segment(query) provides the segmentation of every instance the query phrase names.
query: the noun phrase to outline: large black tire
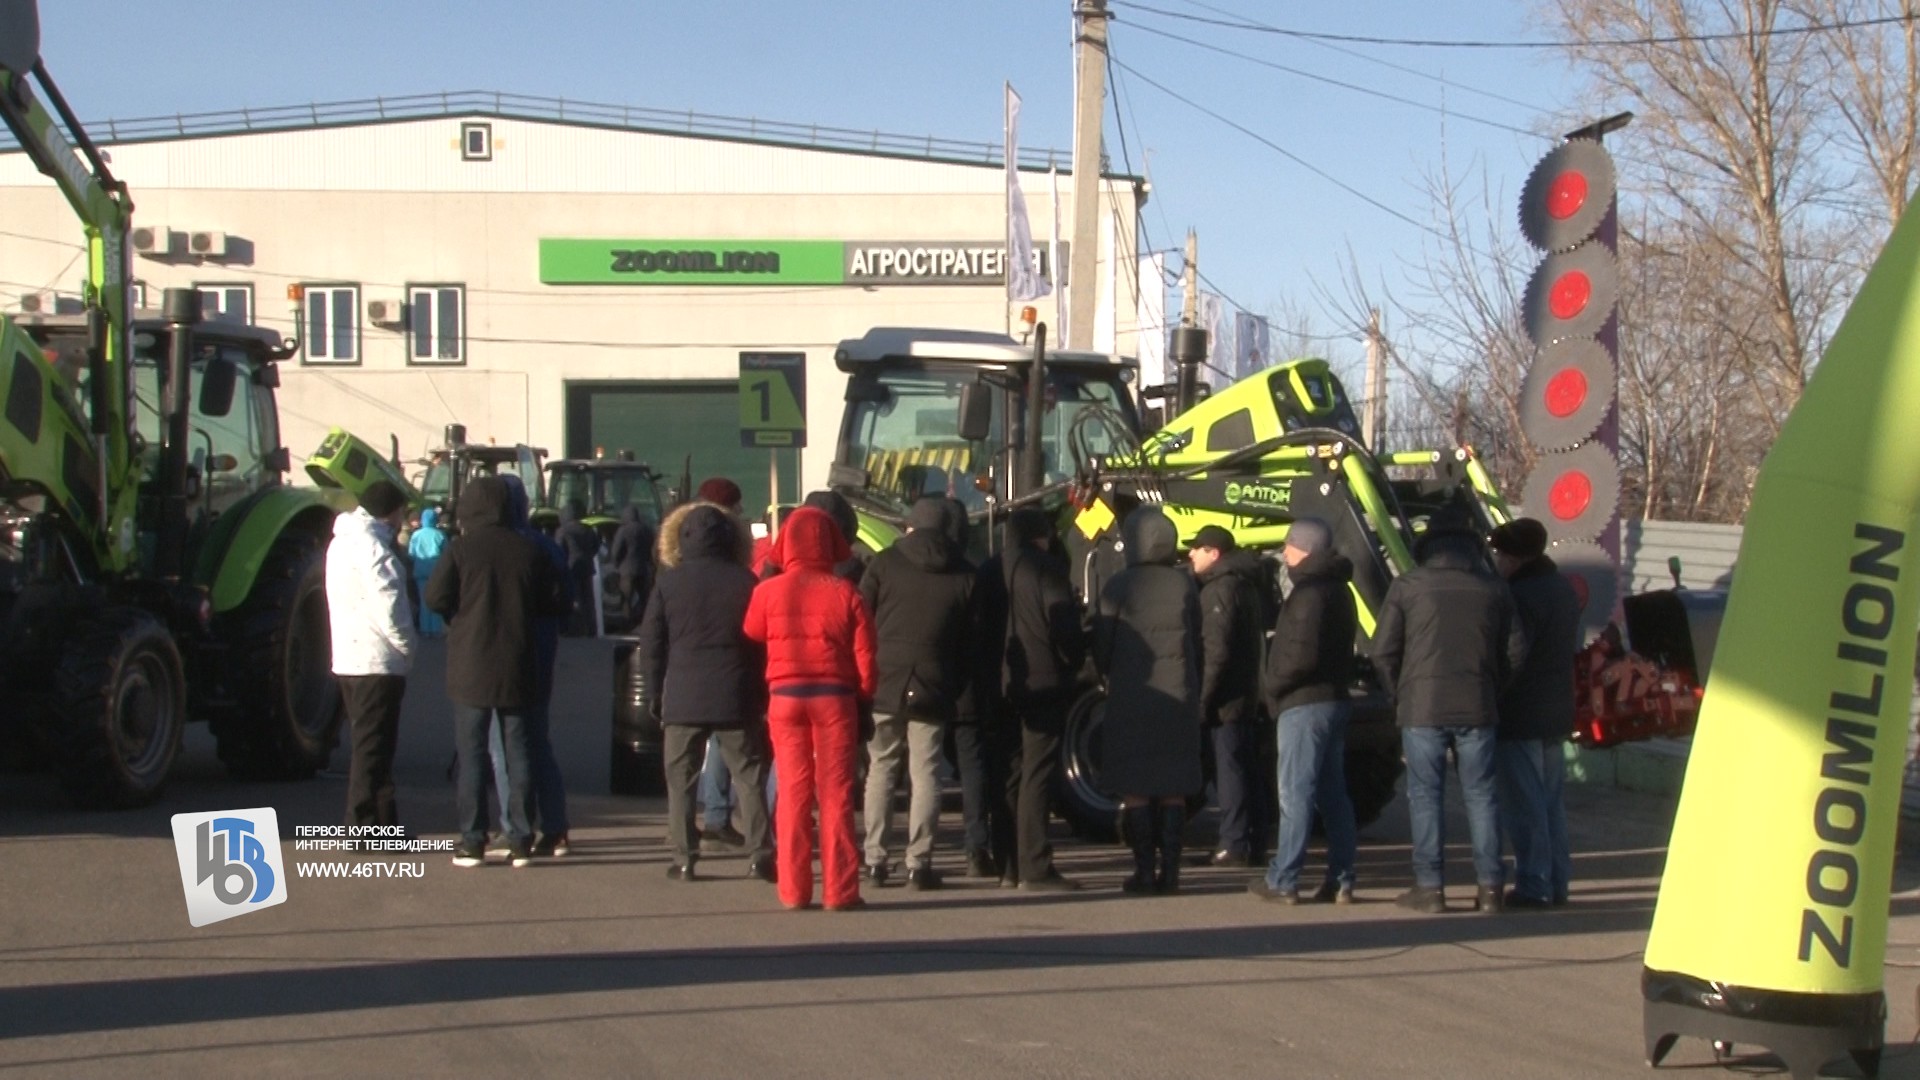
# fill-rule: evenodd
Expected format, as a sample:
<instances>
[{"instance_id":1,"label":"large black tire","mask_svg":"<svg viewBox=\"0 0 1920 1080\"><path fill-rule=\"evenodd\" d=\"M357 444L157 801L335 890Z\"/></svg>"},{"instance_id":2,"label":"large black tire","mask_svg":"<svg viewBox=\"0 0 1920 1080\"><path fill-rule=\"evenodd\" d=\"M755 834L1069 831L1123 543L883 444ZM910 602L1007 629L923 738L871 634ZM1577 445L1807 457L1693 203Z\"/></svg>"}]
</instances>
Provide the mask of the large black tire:
<instances>
[{"instance_id":1,"label":"large black tire","mask_svg":"<svg viewBox=\"0 0 1920 1080\"><path fill-rule=\"evenodd\" d=\"M178 650L166 627L146 611L115 606L101 611L79 626L65 642L55 675L56 709L48 735L61 785L75 805L85 809L123 809L150 803L159 797L178 750L188 714L184 671Z\"/></svg>"},{"instance_id":2,"label":"large black tire","mask_svg":"<svg viewBox=\"0 0 1920 1080\"><path fill-rule=\"evenodd\" d=\"M1077 699L1069 711L1062 738L1061 761L1054 789L1054 809L1070 826L1077 836L1090 841L1111 842L1118 838L1119 799L1106 789L1101 778L1101 758L1106 695L1098 689L1089 689Z\"/></svg>"},{"instance_id":3,"label":"large black tire","mask_svg":"<svg viewBox=\"0 0 1920 1080\"><path fill-rule=\"evenodd\" d=\"M324 544L310 535L291 531L274 543L244 604L222 618L217 629L228 650L224 667L235 709L219 711L210 719L220 758L235 778L253 780L305 779L327 764L338 739L343 714L337 686L331 676L330 633L325 588Z\"/></svg>"},{"instance_id":4,"label":"large black tire","mask_svg":"<svg viewBox=\"0 0 1920 1080\"><path fill-rule=\"evenodd\" d=\"M650 692L637 649L637 639L628 638L616 643L612 675L612 704L609 770L609 788L613 795L657 797L666 795L663 763L664 735L660 724L649 713Z\"/></svg>"}]
</instances>

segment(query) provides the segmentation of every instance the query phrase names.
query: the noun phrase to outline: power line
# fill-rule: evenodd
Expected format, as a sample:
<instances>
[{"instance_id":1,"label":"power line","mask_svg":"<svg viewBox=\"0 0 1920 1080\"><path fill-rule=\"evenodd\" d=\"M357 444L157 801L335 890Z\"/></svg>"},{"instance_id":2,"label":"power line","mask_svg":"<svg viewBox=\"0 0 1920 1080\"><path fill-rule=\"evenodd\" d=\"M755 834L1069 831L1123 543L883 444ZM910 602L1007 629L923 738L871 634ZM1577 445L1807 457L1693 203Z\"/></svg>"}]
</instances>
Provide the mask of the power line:
<instances>
[{"instance_id":1,"label":"power line","mask_svg":"<svg viewBox=\"0 0 1920 1080\"><path fill-rule=\"evenodd\" d=\"M1920 14L1890 16L1754 30L1698 34L1651 35L1633 38L1608 38L1584 40L1516 41L1441 39L1415 39L1305 31L1252 22L1215 18L1168 10L1126 0L1113 0L1114 5L1173 19L1307 40L1383 46L1499 50L1555 49L1559 50L1604 47L1640 47L1660 45L1736 41L1841 31L1904 23L1920 19Z\"/></svg>"},{"instance_id":2,"label":"power line","mask_svg":"<svg viewBox=\"0 0 1920 1080\"><path fill-rule=\"evenodd\" d=\"M1164 198L1153 200L1157 211L1167 232L1170 244L1177 232L1171 224ZM1153 182L1150 158L1151 150L1146 144L1142 134L1143 155L1142 170L1150 186ZM1126 110L1137 132L1142 131L1130 92L1124 95ZM1120 106L1123 95L1123 87L1118 72L1113 71L1111 80L1114 84L1116 109ZM1161 249L1156 246L1146 254L1170 253L1171 249Z\"/></svg>"},{"instance_id":3,"label":"power line","mask_svg":"<svg viewBox=\"0 0 1920 1080\"><path fill-rule=\"evenodd\" d=\"M1115 60L1115 64L1135 77L1175 99L1258 142L1351 195L1403 222L1443 240L1449 239L1446 235L1397 209L1357 189L1336 176L1261 134L1154 80L1121 61Z\"/></svg>"},{"instance_id":4,"label":"power line","mask_svg":"<svg viewBox=\"0 0 1920 1080\"><path fill-rule=\"evenodd\" d=\"M1456 89L1494 101L1535 112L1539 110L1538 102L1524 101L1478 87L1456 81L1443 76L1367 54L1361 50L1347 48L1328 42L1314 40L1309 44L1375 65L1418 77L1445 87ZM1271 25L1198 0L1182 0L1192 6L1257 25Z\"/></svg>"},{"instance_id":5,"label":"power line","mask_svg":"<svg viewBox=\"0 0 1920 1080\"><path fill-rule=\"evenodd\" d=\"M1551 141L1552 137L1528 129L1354 84L1139 24L1133 24L1133 29L1313 81L1388 101L1501 130Z\"/></svg>"}]
</instances>

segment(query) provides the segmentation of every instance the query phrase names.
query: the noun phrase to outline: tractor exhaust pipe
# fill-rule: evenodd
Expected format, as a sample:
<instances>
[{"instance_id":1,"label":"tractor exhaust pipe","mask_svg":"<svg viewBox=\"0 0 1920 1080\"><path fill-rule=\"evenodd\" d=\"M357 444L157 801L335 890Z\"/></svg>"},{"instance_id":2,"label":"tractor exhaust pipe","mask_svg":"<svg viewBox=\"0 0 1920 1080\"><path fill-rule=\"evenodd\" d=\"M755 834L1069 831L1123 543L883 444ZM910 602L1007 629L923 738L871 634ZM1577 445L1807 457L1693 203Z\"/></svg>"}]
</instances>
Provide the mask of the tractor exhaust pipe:
<instances>
[{"instance_id":1,"label":"tractor exhaust pipe","mask_svg":"<svg viewBox=\"0 0 1920 1080\"><path fill-rule=\"evenodd\" d=\"M201 317L200 295L196 290L169 288L164 290L163 317L170 331L164 402L166 434L162 450L160 515L156 571L162 578L177 578L184 573L187 520L188 445L190 440L191 368L194 347L191 333Z\"/></svg>"},{"instance_id":2,"label":"tractor exhaust pipe","mask_svg":"<svg viewBox=\"0 0 1920 1080\"><path fill-rule=\"evenodd\" d=\"M1174 415L1178 415L1192 408L1198 402L1199 372L1209 352L1208 331L1203 328L1185 325L1174 328L1169 352L1177 365L1176 401Z\"/></svg>"},{"instance_id":3,"label":"tractor exhaust pipe","mask_svg":"<svg viewBox=\"0 0 1920 1080\"><path fill-rule=\"evenodd\" d=\"M1034 356L1030 367L1027 394L1027 406L1020 489L1015 493L1016 498L1026 496L1045 487L1042 429L1045 413L1045 363L1047 336L1046 323L1037 323L1034 330Z\"/></svg>"}]
</instances>

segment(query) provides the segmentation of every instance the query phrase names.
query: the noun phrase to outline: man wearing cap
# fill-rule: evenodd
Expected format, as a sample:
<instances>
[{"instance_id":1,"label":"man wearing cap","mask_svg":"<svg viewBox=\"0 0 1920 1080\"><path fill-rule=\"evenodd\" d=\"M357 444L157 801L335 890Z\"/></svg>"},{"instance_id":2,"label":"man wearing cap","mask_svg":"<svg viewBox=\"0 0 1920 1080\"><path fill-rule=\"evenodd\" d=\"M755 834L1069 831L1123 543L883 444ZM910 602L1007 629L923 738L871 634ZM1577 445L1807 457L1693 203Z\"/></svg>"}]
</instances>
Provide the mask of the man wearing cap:
<instances>
[{"instance_id":1,"label":"man wearing cap","mask_svg":"<svg viewBox=\"0 0 1920 1080\"><path fill-rule=\"evenodd\" d=\"M1217 525L1206 525L1188 543L1189 561L1200 589L1202 652L1201 697L1204 723L1214 744L1220 841L1212 859L1215 865L1262 866L1272 819L1272 789L1257 768L1260 683L1265 636L1259 592L1263 565L1253 554L1239 550L1231 533Z\"/></svg>"},{"instance_id":2,"label":"man wearing cap","mask_svg":"<svg viewBox=\"0 0 1920 1080\"><path fill-rule=\"evenodd\" d=\"M348 825L398 825L392 771L405 684L415 643L412 611L407 597L406 578L395 545L396 532L406 520L408 505L404 494L391 482L379 479L365 490L355 511L337 516L326 557L325 576L330 625L332 669L339 687L351 741L346 821Z\"/></svg>"},{"instance_id":3,"label":"man wearing cap","mask_svg":"<svg viewBox=\"0 0 1920 1080\"><path fill-rule=\"evenodd\" d=\"M1504 871L1500 853L1494 745L1498 697L1524 659L1525 645L1508 588L1490 569L1482 540L1465 513L1449 506L1432 514L1415 551L1420 565L1396 579L1388 590L1372 641L1372 660L1394 702L1405 755L1415 885L1396 900L1401 906L1428 913L1444 913L1444 794L1449 748L1453 751L1467 814L1478 890L1476 908L1485 915L1502 911Z\"/></svg>"},{"instance_id":4,"label":"man wearing cap","mask_svg":"<svg viewBox=\"0 0 1920 1080\"><path fill-rule=\"evenodd\" d=\"M1563 799L1565 769L1564 744L1574 729L1574 663L1580 643L1580 603L1573 588L1545 553L1549 537L1542 523L1524 517L1497 528L1490 539L1496 568L1507 579L1527 645L1526 657L1499 698L1496 755L1502 828L1514 851L1515 883L1503 902L1514 908L1540 908L1567 902L1571 867Z\"/></svg>"},{"instance_id":5,"label":"man wearing cap","mask_svg":"<svg viewBox=\"0 0 1920 1080\"><path fill-rule=\"evenodd\" d=\"M1342 903L1353 902L1358 829L1345 781L1345 741L1350 709L1348 694L1353 677L1357 611L1351 588L1352 562L1334 550L1331 526L1319 518L1304 517L1291 523L1283 552L1292 588L1275 626L1263 687L1268 707L1277 716L1279 797L1281 812L1275 855L1264 876L1249 883L1249 892L1263 899L1292 905L1304 899ZM1300 895L1299 886L1316 806L1324 823L1328 863L1323 883L1308 898Z\"/></svg>"}]
</instances>

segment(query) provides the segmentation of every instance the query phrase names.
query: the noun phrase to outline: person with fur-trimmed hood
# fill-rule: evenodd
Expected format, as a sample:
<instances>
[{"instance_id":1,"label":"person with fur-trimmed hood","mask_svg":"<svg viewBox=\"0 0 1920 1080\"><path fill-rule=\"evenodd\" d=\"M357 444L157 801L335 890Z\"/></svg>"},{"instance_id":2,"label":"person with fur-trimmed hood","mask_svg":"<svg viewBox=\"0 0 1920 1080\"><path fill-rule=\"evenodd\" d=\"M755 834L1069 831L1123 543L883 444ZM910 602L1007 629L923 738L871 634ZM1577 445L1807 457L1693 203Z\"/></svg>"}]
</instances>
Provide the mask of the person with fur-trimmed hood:
<instances>
[{"instance_id":1,"label":"person with fur-trimmed hood","mask_svg":"<svg viewBox=\"0 0 1920 1080\"><path fill-rule=\"evenodd\" d=\"M695 795L704 753L719 752L739 796L749 875L771 883L776 877L765 792L770 752L763 716L766 708L765 649L744 632L746 616L757 582L748 566L751 538L736 516L717 504L702 501L679 507L662 524L659 542L660 570L640 624L638 646L650 696L649 710L663 724L665 777L668 797L668 838L674 854L668 877L692 881L699 848L695 827Z\"/></svg>"}]
</instances>

